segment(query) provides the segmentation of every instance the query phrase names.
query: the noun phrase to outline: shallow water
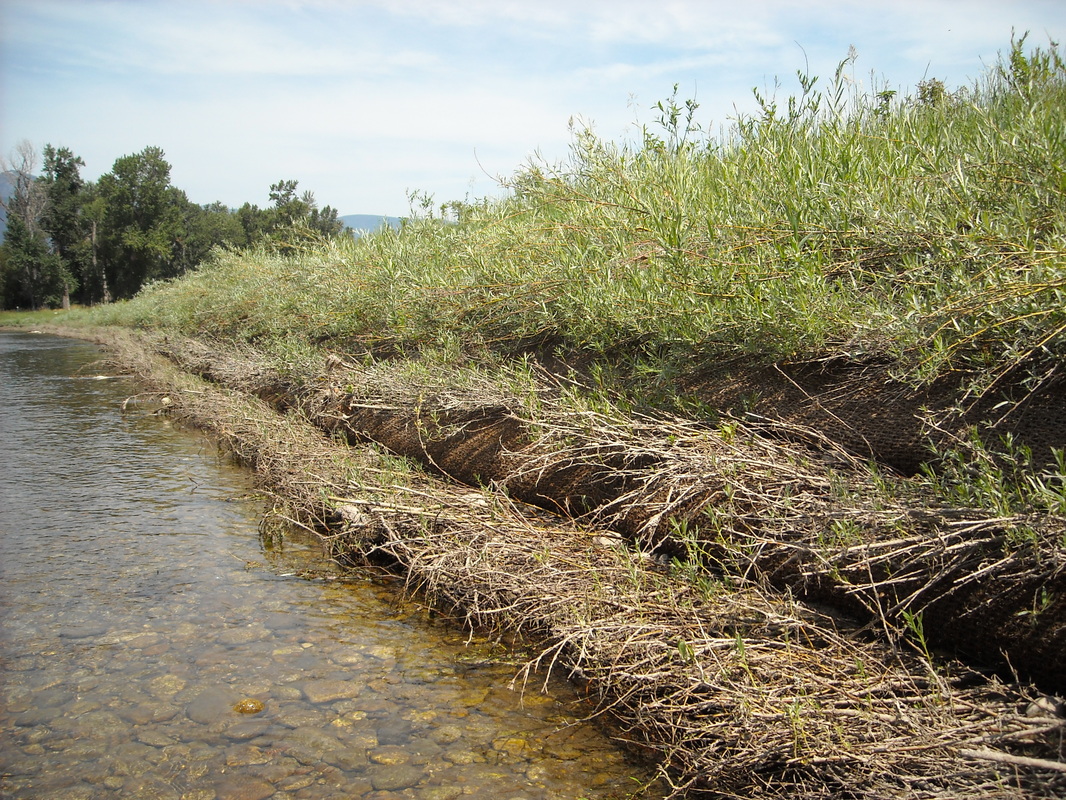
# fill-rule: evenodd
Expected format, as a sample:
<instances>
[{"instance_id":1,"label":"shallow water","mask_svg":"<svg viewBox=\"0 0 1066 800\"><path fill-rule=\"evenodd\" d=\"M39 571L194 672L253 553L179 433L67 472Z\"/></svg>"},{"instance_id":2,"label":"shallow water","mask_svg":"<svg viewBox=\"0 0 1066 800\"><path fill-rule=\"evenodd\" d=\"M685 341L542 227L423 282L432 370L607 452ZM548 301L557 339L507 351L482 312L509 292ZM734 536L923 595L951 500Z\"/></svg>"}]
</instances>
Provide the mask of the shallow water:
<instances>
[{"instance_id":1,"label":"shallow water","mask_svg":"<svg viewBox=\"0 0 1066 800\"><path fill-rule=\"evenodd\" d=\"M14 798L173 798L177 800L253 800L270 797L447 800L464 796L497 800L621 797L635 788L640 771L595 728L574 718L587 710L560 684L546 696L536 686L521 694L508 688L517 667L498 661L490 643L468 640L451 627L436 624L379 578L343 574L327 561L314 541L287 538L284 547L266 551L256 531L266 505L252 493L248 475L219 457L210 442L153 414L147 404L121 405L137 388L123 379L99 379L99 350L85 343L26 333L0 333L0 770L0 796ZM239 713L234 706L246 699L263 705L258 713Z\"/></svg>"}]
</instances>

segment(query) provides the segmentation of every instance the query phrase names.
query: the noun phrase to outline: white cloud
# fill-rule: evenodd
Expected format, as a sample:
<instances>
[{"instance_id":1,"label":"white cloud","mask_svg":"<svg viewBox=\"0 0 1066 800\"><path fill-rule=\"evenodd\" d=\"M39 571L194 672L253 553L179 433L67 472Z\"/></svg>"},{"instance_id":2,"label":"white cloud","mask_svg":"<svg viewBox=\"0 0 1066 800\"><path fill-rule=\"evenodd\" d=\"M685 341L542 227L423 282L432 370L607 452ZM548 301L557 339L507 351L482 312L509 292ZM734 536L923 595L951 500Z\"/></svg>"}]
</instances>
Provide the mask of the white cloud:
<instances>
[{"instance_id":1,"label":"white cloud","mask_svg":"<svg viewBox=\"0 0 1066 800\"><path fill-rule=\"evenodd\" d=\"M163 146L174 167L174 180L198 202L265 202L267 186L281 177L292 178L344 212L404 213L406 188L422 188L445 200L465 194L471 182L491 190L474 153L491 173L509 174L538 147L550 161L566 156L569 117L582 116L607 138L622 137L638 122L655 121L650 106L680 84L680 95L700 101L700 122L719 125L739 107L751 108L751 86L770 87L780 75L783 95L796 89L795 70L806 66L825 81L853 43L859 50L858 76L874 72L910 88L928 72L951 82L973 75L1009 43L1010 28L1033 29L1033 43L1046 43L1045 29L1066 34L1066 13L1058 4L1036 0L961 4L947 0L899 0L869 3L786 0L740 4L715 0L380 0L119 2L96 0L0 0L0 152L22 137L69 146L89 162L86 174L106 172L116 157L153 145Z\"/></svg>"},{"instance_id":2,"label":"white cloud","mask_svg":"<svg viewBox=\"0 0 1066 800\"><path fill-rule=\"evenodd\" d=\"M62 64L126 74L148 70L163 75L209 75L218 78L252 75L297 77L326 76L356 72L366 75L386 75L399 71L431 68L438 60L430 52L381 41L361 30L352 16L343 18L339 27L328 18L309 19L304 15L293 16L269 2L258 7L270 11L269 15L257 14L254 6L235 3L68 3L45 2L28 10L17 34L20 46L49 52Z\"/></svg>"}]
</instances>

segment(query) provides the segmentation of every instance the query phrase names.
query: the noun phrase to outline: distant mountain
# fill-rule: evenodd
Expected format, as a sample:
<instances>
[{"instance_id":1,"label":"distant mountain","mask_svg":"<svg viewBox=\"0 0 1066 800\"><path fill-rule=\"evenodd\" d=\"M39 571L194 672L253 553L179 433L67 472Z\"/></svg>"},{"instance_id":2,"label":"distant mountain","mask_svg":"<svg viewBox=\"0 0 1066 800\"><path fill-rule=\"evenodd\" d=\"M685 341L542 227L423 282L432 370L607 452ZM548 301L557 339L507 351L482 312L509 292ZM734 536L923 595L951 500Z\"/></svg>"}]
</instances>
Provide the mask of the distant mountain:
<instances>
[{"instance_id":1,"label":"distant mountain","mask_svg":"<svg viewBox=\"0 0 1066 800\"><path fill-rule=\"evenodd\" d=\"M392 217L379 215L357 214L339 216L340 221L348 228L358 232L373 232L386 225L396 228L400 227L401 219L397 217Z\"/></svg>"},{"instance_id":2,"label":"distant mountain","mask_svg":"<svg viewBox=\"0 0 1066 800\"><path fill-rule=\"evenodd\" d=\"M5 202L12 196L14 189L14 181L7 171L0 173L0 196ZM4 207L0 205L0 238L2 238L6 229L7 213Z\"/></svg>"}]
</instances>

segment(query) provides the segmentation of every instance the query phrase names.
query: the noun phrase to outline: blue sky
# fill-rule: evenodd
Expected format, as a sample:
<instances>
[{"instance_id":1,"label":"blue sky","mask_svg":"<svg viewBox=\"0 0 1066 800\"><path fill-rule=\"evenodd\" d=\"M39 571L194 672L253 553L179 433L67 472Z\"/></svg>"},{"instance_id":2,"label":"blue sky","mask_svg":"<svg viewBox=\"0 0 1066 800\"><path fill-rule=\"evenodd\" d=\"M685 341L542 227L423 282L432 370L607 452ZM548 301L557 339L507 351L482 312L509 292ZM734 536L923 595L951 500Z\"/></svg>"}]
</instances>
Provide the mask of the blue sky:
<instances>
[{"instance_id":1,"label":"blue sky","mask_svg":"<svg viewBox=\"0 0 1066 800\"><path fill-rule=\"evenodd\" d=\"M270 183L291 178L342 213L407 214L409 190L428 192L439 202L498 193L493 176L510 175L536 153L552 162L567 157L572 117L610 139L633 137L640 124L654 123L653 105L680 84L679 96L699 101L698 121L713 131L754 106L751 89L780 83L779 98L797 89L797 68L828 79L853 45L858 54L853 77L867 87L872 75L906 94L923 78L938 78L953 86L971 81L1009 45L1011 30L1031 31L1030 41L1041 45L1066 38L1066 4L1055 0L976 1L906 0L887 2L664 0L215 0L0 0L0 154L10 154L19 140L69 147L86 161L85 176L92 179L109 170L115 159L153 145L165 149L174 181L195 202L266 203Z\"/></svg>"}]
</instances>

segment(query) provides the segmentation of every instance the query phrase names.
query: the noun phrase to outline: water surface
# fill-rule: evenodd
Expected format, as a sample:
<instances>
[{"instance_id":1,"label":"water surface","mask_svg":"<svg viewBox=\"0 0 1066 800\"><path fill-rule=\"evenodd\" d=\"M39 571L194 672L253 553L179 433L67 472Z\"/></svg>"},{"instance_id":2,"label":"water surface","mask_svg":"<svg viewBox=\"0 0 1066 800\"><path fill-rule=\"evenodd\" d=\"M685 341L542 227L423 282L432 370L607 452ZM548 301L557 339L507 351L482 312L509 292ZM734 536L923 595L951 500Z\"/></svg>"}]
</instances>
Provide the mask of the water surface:
<instances>
[{"instance_id":1,"label":"water surface","mask_svg":"<svg viewBox=\"0 0 1066 800\"><path fill-rule=\"evenodd\" d=\"M122 404L137 388L126 380L104 377L98 349L85 343L40 335L0 332L0 784L0 796L12 798L172 798L176 800L256 800L269 797L447 800L465 796L501 800L623 797L637 786L637 768L594 727L575 719L587 710L562 686L519 693L508 688L517 667L499 661L492 646L434 622L379 578L340 573L312 540L287 539L284 548L265 550L257 533L265 507L243 471L227 463L205 437L177 427L142 403ZM238 713L240 700L263 705L259 713Z\"/></svg>"}]
</instances>

